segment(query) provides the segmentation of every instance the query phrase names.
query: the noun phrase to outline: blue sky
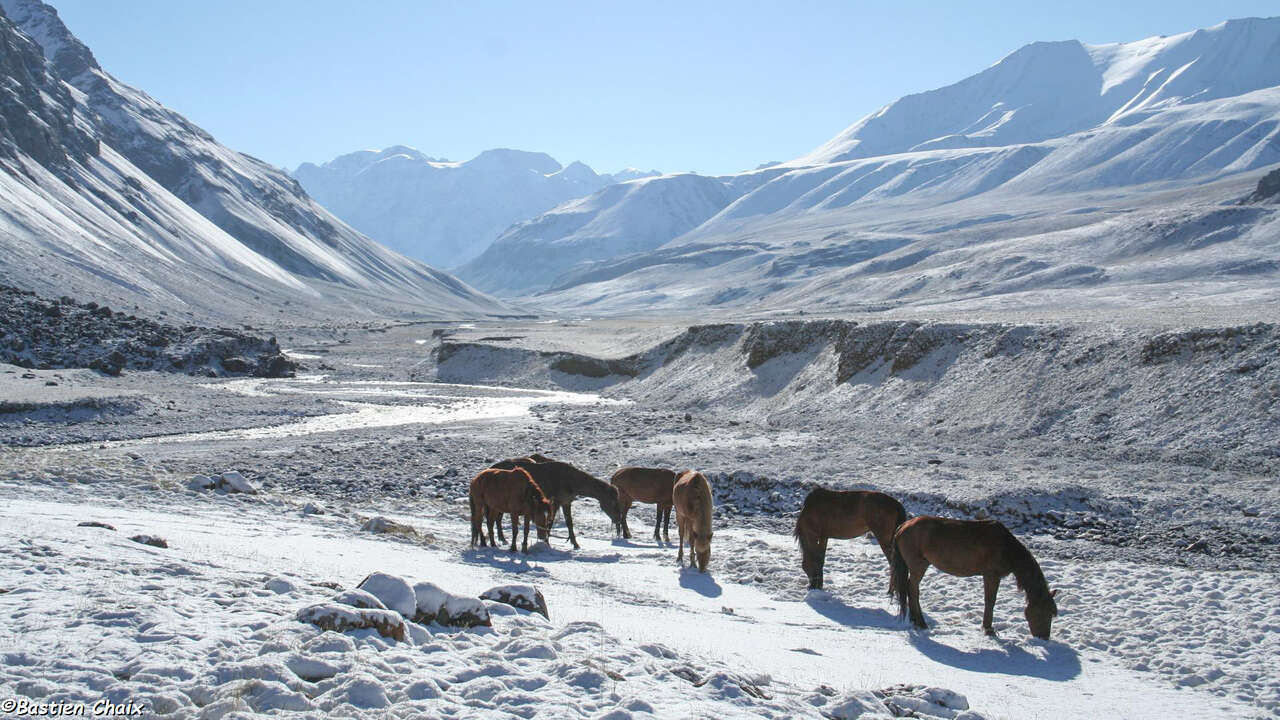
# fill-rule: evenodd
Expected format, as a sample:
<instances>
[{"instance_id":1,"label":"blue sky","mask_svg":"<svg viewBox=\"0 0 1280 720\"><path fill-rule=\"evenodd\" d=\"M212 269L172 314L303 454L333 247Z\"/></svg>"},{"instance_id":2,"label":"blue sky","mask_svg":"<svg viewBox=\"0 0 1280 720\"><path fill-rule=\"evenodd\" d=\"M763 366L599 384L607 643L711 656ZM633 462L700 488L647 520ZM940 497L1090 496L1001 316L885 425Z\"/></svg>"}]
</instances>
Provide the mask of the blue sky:
<instances>
[{"instance_id":1,"label":"blue sky","mask_svg":"<svg viewBox=\"0 0 1280 720\"><path fill-rule=\"evenodd\" d=\"M1093 44L1181 32L1236 17L1280 14L1276 0L1118 0L1063 3L955 2L577 2L428 2L424 0L221 0L212 3L163 0L52 0L67 24L95 53L105 69L184 114L230 147L291 169L303 161L324 161L353 150L406 143L434 156L467 160L485 148L508 147L548 152L563 163L580 159L603 173L630 166L668 171L731 172L801 155L898 96L951 83L980 70L1027 42L1076 38Z\"/></svg>"}]
</instances>

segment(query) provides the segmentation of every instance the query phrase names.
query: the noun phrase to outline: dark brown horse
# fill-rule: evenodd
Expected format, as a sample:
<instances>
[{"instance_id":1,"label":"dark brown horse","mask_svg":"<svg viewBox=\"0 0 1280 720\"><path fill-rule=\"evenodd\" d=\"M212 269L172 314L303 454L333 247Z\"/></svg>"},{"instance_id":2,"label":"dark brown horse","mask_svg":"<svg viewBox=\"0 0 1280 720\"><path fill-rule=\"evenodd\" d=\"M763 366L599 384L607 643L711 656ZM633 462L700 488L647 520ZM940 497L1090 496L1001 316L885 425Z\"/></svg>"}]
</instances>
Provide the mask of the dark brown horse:
<instances>
[{"instance_id":1,"label":"dark brown horse","mask_svg":"<svg viewBox=\"0 0 1280 720\"><path fill-rule=\"evenodd\" d=\"M890 595L898 601L901 616L906 617L909 611L911 622L920 629L926 627L919 601L919 585L924 574L931 564L947 574L963 577L981 575L984 581L985 605L982 627L989 634L993 634L992 619L999 582L1011 572L1028 599L1024 614L1033 636L1048 640L1052 622L1058 611L1055 600L1056 591L1051 592L1040 566L1024 545L1002 524L992 520L970 521L927 516L920 516L903 523L894 536Z\"/></svg>"},{"instance_id":2,"label":"dark brown horse","mask_svg":"<svg viewBox=\"0 0 1280 720\"><path fill-rule=\"evenodd\" d=\"M502 513L511 513L512 523L511 551L515 552L518 533L518 518L524 516L524 533L522 551L527 553L529 528L531 520L538 528L546 528L549 524L550 502L533 478L523 469L517 468L510 470L486 469L471 480L469 500L471 516L472 545L485 546L485 539L481 531L481 520L487 521L488 545L494 547L494 523L495 513L500 525Z\"/></svg>"},{"instance_id":3,"label":"dark brown horse","mask_svg":"<svg viewBox=\"0 0 1280 720\"><path fill-rule=\"evenodd\" d=\"M808 578L810 589L822 589L824 582L823 572L828 538L851 539L872 532L888 562L892 564L892 545L894 534L908 516L900 502L888 495L873 491L836 491L816 487L806 497L794 531L802 551L802 568Z\"/></svg>"},{"instance_id":4,"label":"dark brown horse","mask_svg":"<svg viewBox=\"0 0 1280 720\"><path fill-rule=\"evenodd\" d=\"M627 521L629 510L634 502L654 503L657 505L654 532L655 541L664 540L669 543L669 530L670 518L673 505L673 491L677 473L671 470L655 468L625 467L615 472L609 481L618 491L621 522L619 527L625 538L632 538ZM663 537L658 536L661 527Z\"/></svg>"},{"instance_id":5,"label":"dark brown horse","mask_svg":"<svg viewBox=\"0 0 1280 720\"><path fill-rule=\"evenodd\" d=\"M528 456L520 459L532 462L551 462L552 459L538 453L533 453ZM490 467L498 469L511 469L516 466L509 460L498 463ZM506 541L503 532L501 518L497 517L498 522L497 527L498 541L505 543ZM549 536L546 528L539 528L537 537L541 540L547 540Z\"/></svg>"},{"instance_id":6,"label":"dark brown horse","mask_svg":"<svg viewBox=\"0 0 1280 720\"><path fill-rule=\"evenodd\" d=\"M574 549L580 549L574 530L571 507L573 500L582 496L594 498L616 528L620 522L617 489L610 485L567 463L553 460L539 454L527 457L509 459L494 464L492 468L523 468L533 477L551 502L551 511L549 527L554 524L558 511L563 508L569 538Z\"/></svg>"},{"instance_id":7,"label":"dark brown horse","mask_svg":"<svg viewBox=\"0 0 1280 720\"><path fill-rule=\"evenodd\" d=\"M678 564L683 565L683 557L684 545L687 540L690 547L690 566L693 566L696 557L698 569L705 573L709 561L712 532L713 498L709 483L703 474L689 469L679 475L673 488L673 503L677 516L677 522L680 545L678 556Z\"/></svg>"}]
</instances>

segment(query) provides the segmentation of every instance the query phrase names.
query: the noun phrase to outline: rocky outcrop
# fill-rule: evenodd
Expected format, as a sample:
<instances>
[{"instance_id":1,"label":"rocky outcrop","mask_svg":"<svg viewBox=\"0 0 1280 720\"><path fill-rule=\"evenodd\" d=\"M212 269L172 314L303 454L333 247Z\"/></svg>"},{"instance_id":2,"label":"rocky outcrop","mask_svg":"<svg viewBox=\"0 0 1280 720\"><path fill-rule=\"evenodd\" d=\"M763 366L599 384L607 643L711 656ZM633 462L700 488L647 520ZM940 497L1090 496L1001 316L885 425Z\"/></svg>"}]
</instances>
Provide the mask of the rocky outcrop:
<instances>
[{"instance_id":1,"label":"rocky outcrop","mask_svg":"<svg viewBox=\"0 0 1280 720\"><path fill-rule=\"evenodd\" d=\"M194 326L174 327L90 302L82 304L66 296L53 301L16 288L0 286L0 362L31 368L89 368L114 376L125 370L155 370L211 376L249 375L259 377L293 377L298 364L283 355L274 338L266 339L235 330Z\"/></svg>"}]
</instances>

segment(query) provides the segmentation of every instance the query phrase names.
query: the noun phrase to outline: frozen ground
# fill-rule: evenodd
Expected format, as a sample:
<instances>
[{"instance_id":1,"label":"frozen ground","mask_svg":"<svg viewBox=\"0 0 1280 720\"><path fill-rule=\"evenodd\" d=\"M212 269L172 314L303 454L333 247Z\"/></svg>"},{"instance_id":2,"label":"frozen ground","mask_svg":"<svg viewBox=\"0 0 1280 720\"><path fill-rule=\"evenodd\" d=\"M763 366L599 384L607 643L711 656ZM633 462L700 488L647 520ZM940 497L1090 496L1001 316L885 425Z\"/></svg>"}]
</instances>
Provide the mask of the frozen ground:
<instances>
[{"instance_id":1,"label":"frozen ground","mask_svg":"<svg viewBox=\"0 0 1280 720\"><path fill-rule=\"evenodd\" d=\"M138 698L184 715L242 709L338 710L397 716L502 706L507 712L628 716L817 716L860 701L872 717L898 701L868 693L903 685L947 688L984 717L1273 717L1280 705L1277 676L1276 489L1270 475L1089 452L1031 438L994 441L794 417L774 427L749 408L676 409L644 398L597 403L587 394L406 383L435 342L430 327L409 326L361 335L281 338L313 373L296 380L200 380L133 372L114 378L60 371L59 390L140 398L135 409L88 417L53 408L7 414L0 426L0 528L10 552L0 565L0 613L6 618L0 693L57 698ZM878 548L864 539L832 545L826 593L806 594L789 528L807 482L881 488L902 498L911 512L995 516L1016 529L1040 559L1063 610L1047 645L1028 636L1015 584L1006 581L996 610L997 641L980 635L981 583L930 574L922 598L933 629L915 634L896 619L884 596L886 573ZM633 509L634 541L613 542L603 516L590 500L577 504L583 551L570 554L561 529L527 558L466 548L465 489L469 477L493 459L534 450L549 452L603 477L625 462L697 467L713 473L719 508L710 577L680 572L673 551L645 539L650 509ZM355 633L338 639L292 620L295 610L333 595L320 581L350 587L376 569L470 594L504 583L536 584L547 597L552 621L521 614L495 616L494 630L428 630L413 643L392 643ZM186 491L191 474L237 469L265 491L255 497ZM635 351L666 331L639 322L631 333L584 335L576 348ZM360 531L363 519L377 514L407 523L420 533L413 543ZM167 538L168 550L127 541L139 532ZM497 337L524 334L528 328L462 330ZM119 532L75 526L86 519L112 523ZM328 508L324 515L301 514L308 501ZM575 329L558 328L546 336L567 339Z\"/></svg>"}]
</instances>

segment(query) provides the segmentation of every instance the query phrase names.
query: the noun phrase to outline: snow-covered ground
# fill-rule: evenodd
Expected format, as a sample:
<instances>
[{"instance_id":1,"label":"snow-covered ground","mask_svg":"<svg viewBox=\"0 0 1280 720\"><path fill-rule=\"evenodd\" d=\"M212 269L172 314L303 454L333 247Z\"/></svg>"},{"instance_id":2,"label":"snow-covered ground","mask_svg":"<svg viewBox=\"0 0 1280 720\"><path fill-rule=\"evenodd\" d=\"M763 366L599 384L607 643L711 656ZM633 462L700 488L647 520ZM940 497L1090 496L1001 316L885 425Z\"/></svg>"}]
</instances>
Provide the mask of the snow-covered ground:
<instances>
[{"instance_id":1,"label":"snow-covered ground","mask_svg":"<svg viewBox=\"0 0 1280 720\"><path fill-rule=\"evenodd\" d=\"M1271 717L1280 709L1280 682L1272 667L1280 645L1280 582L1264 562L1270 547L1242 542L1239 555L1182 551L1187 531L1216 544L1249 524L1263 533L1277 518L1265 477L1153 461L1074 456L1050 445L844 428L792 418L787 428L754 422L727 406L689 416L650 401L604 402L588 394L388 381L417 365L421 331L406 328L333 342L299 344L298 354L323 356L337 375L286 380L196 380L140 372L109 379L65 371L56 376L62 391L130 393L139 407L103 417L58 416L56 408L8 417L0 432L46 446L0 449L0 541L17 551L0 556L0 698L140 701L159 711L216 718L229 711L361 713L373 717L482 715L498 708L513 715L641 717L869 717L911 707L952 718L963 703L980 717ZM807 479L825 482L877 487L900 496L912 513L990 513L1012 524L1040 559L1062 609L1048 644L1029 637L1015 583L1005 581L996 610L997 639L980 633L981 582L930 573L922 589L931 630L917 633L898 620L885 596L887 573L879 548L865 539L832 544L825 592L807 593L789 523ZM676 569L674 548L649 541L650 507L632 510L633 541L617 541L593 501L579 502L575 516L583 550L569 553L562 529L528 556L467 547L466 480L493 458L545 450L604 477L623 462L702 467L713 474L719 506L710 575ZM390 642L371 630L327 634L294 618L299 609L328 599L376 570L473 596L497 584L534 584L546 596L551 621L491 605L493 629L414 628L406 642ZM264 491L256 496L189 490L191 475L237 469ZM414 527L412 539L361 530L376 515ZM830 447L835 432L857 432L857 444ZM127 540L141 534L163 537L164 550ZM1215 489L1202 503L1186 501L1191 487ZM86 520L110 523L117 531L77 526ZM305 415L274 414L273 407L306 408ZM585 335L580 347L608 343Z\"/></svg>"},{"instance_id":2,"label":"snow-covered ground","mask_svg":"<svg viewBox=\"0 0 1280 720\"><path fill-rule=\"evenodd\" d=\"M1230 642L1237 627L1275 628L1275 607L1245 602L1280 591L1273 581L1108 563L1080 571L1049 561L1044 567L1063 597L1056 639L1044 644L1026 634L1017 594L1008 588L997 608L997 640L980 634L978 583L930 577L924 597L935 630L911 633L890 611L883 596L884 562L875 546L856 541L834 555L831 591L778 600L768 582L730 583L723 568L749 561L768 566L757 573L795 578L793 542L786 536L742 528L716 534L711 575L675 568L673 547L607 540L595 522L581 552L567 553L563 537L524 556L466 547L465 506L454 503L400 509L422 538L411 542L360 532L359 508L333 506L324 514L306 514L300 497L221 495L186 490L164 468L137 462L108 464L97 472L21 469L6 474L0 532L11 551L0 562L0 607L7 619L0 693L46 701L134 701L159 711L215 717L235 709L271 712L315 710L401 717L499 709L520 716L814 716L857 701L874 717L877 698L866 691L905 685L950 688L984 717L1243 717L1261 711L1195 688L1228 672L1249 675L1265 686L1275 644L1241 649L1225 670L1206 645ZM369 632L327 633L293 619L296 610L335 595L322 581L352 588L371 571L384 571L470 595L510 581L537 585L547 598L551 621L525 613L496 614L493 629L430 629L401 644ZM1130 670L1105 651L1117 647L1153 658L1150 672ZM1195 625L1205 603L1232 617L1215 628ZM1171 597L1153 612L1141 596L1163 585ZM126 539L137 532L162 536L170 547L153 548ZM113 524L118 531L76 525L91 520ZM1163 680L1172 663L1181 675L1176 686ZM1275 708L1274 685L1263 707Z\"/></svg>"}]
</instances>

